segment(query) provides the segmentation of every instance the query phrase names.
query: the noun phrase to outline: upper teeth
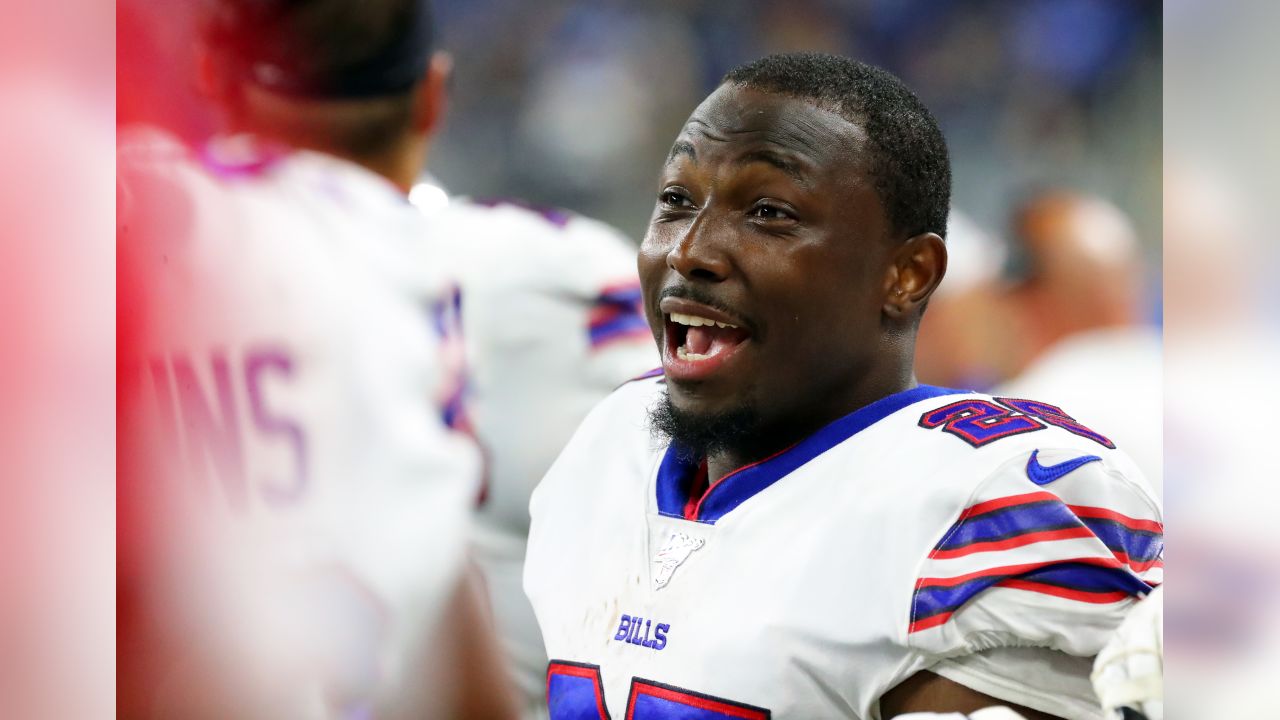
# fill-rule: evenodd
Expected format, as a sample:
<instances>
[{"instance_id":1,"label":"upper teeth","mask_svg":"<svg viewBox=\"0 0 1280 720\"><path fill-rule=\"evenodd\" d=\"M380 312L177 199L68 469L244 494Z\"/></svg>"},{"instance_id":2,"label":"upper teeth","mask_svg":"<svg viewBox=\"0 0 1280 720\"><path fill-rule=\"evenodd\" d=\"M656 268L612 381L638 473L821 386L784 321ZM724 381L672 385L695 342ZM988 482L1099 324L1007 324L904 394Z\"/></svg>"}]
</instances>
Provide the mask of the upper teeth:
<instances>
[{"instance_id":1,"label":"upper teeth","mask_svg":"<svg viewBox=\"0 0 1280 720\"><path fill-rule=\"evenodd\" d=\"M721 322L698 316L679 313L671 313L670 317L672 322L693 327L706 326L716 326L720 328L737 328L737 326L732 324Z\"/></svg>"}]
</instances>

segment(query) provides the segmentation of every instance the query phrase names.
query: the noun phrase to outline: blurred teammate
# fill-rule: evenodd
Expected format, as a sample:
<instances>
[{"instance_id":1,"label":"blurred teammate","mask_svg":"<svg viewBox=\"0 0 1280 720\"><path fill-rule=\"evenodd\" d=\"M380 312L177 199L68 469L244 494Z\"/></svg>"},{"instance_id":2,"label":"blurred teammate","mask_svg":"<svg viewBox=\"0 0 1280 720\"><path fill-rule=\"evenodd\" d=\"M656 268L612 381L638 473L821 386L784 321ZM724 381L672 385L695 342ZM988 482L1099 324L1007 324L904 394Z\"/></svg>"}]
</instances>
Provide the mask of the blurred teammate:
<instances>
[{"instance_id":1,"label":"blurred teammate","mask_svg":"<svg viewBox=\"0 0 1280 720\"><path fill-rule=\"evenodd\" d=\"M774 56L734 69L686 122L661 173L657 204L638 260L645 304L665 376L626 384L593 410L534 494L525 583L551 656L547 678L551 718L890 718L913 712L967 713L1000 704L1028 717L1099 718L1102 712L1089 681L1092 660L1137 599L1162 579L1161 512L1136 467L1110 440L1046 403L917 385L911 368L918 318L945 271L950 172L945 141L926 107L892 75L842 57L799 54Z\"/></svg>"},{"instance_id":2,"label":"blurred teammate","mask_svg":"<svg viewBox=\"0 0 1280 720\"><path fill-rule=\"evenodd\" d=\"M1165 380L1175 391L1165 395L1165 419L1168 505L1186 519L1180 524L1182 581L1168 599L1169 703L1180 717L1218 717L1253 720L1275 717L1280 704L1268 689L1280 664L1280 617L1275 610L1280 577L1280 545L1275 528L1275 511L1280 495L1271 479L1280 477L1280 456L1271 451L1271 412L1280 402L1280 384L1268 381L1280 359L1280 339L1266 295L1274 290L1275 247L1267 230L1266 203L1258 202L1257 187L1209 162L1183 157L1166 161L1164 177L1164 250L1167 310ZM1230 402L1230 422L1206 422Z\"/></svg>"},{"instance_id":3,"label":"blurred teammate","mask_svg":"<svg viewBox=\"0 0 1280 720\"><path fill-rule=\"evenodd\" d=\"M990 234L965 215L953 209L950 214L946 239L948 259L947 274L929 302L929 311L922 319L916 343L915 368L919 379L925 383L984 390L989 388L1006 373L1011 339L1008 329L1009 323L1007 304L1002 302L1000 275L1005 264L1007 252L1003 242Z\"/></svg>"},{"instance_id":4,"label":"blurred teammate","mask_svg":"<svg viewBox=\"0 0 1280 720\"><path fill-rule=\"evenodd\" d=\"M541 209L510 201L471 201L447 197L442 189L428 182L415 187L414 194L431 220L431 237L442 242L460 281L468 379L468 414L485 454L486 474L473 533L473 554L483 572L502 644L525 702L526 716L544 715L546 654L535 617L521 586L528 529L530 494L589 410L618 386L659 364L642 310L633 245L607 225L561 210Z\"/></svg>"},{"instance_id":5,"label":"blurred teammate","mask_svg":"<svg viewBox=\"0 0 1280 720\"><path fill-rule=\"evenodd\" d=\"M470 508L478 487L480 457L457 412L462 385L456 290L422 216L406 199L441 113L447 62L432 55L430 12L422 0L309 0L305 2L214 2L205 38L211 44L205 74L236 132L194 152L159 134L143 131L125 140L120 152L122 529L122 713L129 717L510 717L513 711L489 626L463 561Z\"/></svg>"},{"instance_id":6,"label":"blurred teammate","mask_svg":"<svg viewBox=\"0 0 1280 720\"><path fill-rule=\"evenodd\" d=\"M1057 190L1035 197L1017 212L1015 226L1016 243L1024 265L1023 276L1005 296L1010 324L1004 328L1011 341L1006 354L1016 359L1011 378L993 392L1006 395L1055 398L1084 422L1107 428L1117 442L1127 450L1160 495L1163 485L1161 340L1159 331L1143 322L1142 267L1137 238L1130 221L1118 208L1099 198Z\"/></svg>"}]
</instances>

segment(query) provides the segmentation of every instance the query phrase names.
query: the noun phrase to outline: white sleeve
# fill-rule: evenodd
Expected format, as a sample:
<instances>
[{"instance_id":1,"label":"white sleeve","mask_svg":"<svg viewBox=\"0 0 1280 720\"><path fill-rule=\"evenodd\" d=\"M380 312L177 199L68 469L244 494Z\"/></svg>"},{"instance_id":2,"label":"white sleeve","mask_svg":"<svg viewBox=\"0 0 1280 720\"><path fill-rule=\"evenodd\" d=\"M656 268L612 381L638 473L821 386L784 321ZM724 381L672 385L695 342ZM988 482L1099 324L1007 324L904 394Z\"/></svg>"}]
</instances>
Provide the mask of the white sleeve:
<instances>
[{"instance_id":1,"label":"white sleeve","mask_svg":"<svg viewBox=\"0 0 1280 720\"><path fill-rule=\"evenodd\" d=\"M450 223L440 225L441 236L460 265L463 291L463 329L472 384L468 404L478 437L486 450L488 485L480 516L483 522L521 536L527 531L529 495L590 409L621 384L659 365L659 357L641 305L635 247L610 226L579 216L545 217L516 206L474 207L463 204L451 211Z\"/></svg>"},{"instance_id":2,"label":"white sleeve","mask_svg":"<svg viewBox=\"0 0 1280 720\"><path fill-rule=\"evenodd\" d=\"M1105 457L1082 454L1079 448L1039 449L1036 461L1047 467L1091 458L1054 480L1039 486L1027 479L1027 455L1011 458L981 484L922 564L913 595L908 643L933 661L932 669L951 680L997 698L1067 718L1100 718L1101 711L1089 683L1091 659L1107 642L1134 603L1161 583L1163 568L1163 527L1159 508L1126 457L1104 452Z\"/></svg>"},{"instance_id":3,"label":"white sleeve","mask_svg":"<svg viewBox=\"0 0 1280 720\"><path fill-rule=\"evenodd\" d=\"M932 672L975 691L1015 704L1048 713L1071 720L1098 720L1103 716L1089 679L1092 660L1040 647L1002 647L947 659L930 668Z\"/></svg>"}]
</instances>

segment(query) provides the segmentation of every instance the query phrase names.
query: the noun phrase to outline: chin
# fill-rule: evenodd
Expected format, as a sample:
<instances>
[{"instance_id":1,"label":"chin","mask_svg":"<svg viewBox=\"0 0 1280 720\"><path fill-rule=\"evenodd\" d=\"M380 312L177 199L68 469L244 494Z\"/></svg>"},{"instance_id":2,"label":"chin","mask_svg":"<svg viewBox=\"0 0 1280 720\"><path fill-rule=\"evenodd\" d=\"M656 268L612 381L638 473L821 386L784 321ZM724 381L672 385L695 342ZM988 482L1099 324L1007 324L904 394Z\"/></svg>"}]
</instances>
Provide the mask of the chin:
<instances>
[{"instance_id":1,"label":"chin","mask_svg":"<svg viewBox=\"0 0 1280 720\"><path fill-rule=\"evenodd\" d=\"M685 392L681 387L668 387L667 396L649 411L650 426L656 437L667 439L693 456L704 457L719 451L732 450L749 445L759 432L759 415L743 393L715 398L704 396L697 392Z\"/></svg>"},{"instance_id":2,"label":"chin","mask_svg":"<svg viewBox=\"0 0 1280 720\"><path fill-rule=\"evenodd\" d=\"M744 392L725 391L710 385L704 381L682 381L668 379L667 384L671 405L680 412L693 417L709 417L742 407L748 402Z\"/></svg>"},{"instance_id":3,"label":"chin","mask_svg":"<svg viewBox=\"0 0 1280 720\"><path fill-rule=\"evenodd\" d=\"M682 402L675 391L669 391L667 396L650 410L650 423L655 435L671 441L697 457L705 457L710 453L739 447L753 437L758 428L758 416L750 404L742 402L720 404L713 407L703 402Z\"/></svg>"}]
</instances>

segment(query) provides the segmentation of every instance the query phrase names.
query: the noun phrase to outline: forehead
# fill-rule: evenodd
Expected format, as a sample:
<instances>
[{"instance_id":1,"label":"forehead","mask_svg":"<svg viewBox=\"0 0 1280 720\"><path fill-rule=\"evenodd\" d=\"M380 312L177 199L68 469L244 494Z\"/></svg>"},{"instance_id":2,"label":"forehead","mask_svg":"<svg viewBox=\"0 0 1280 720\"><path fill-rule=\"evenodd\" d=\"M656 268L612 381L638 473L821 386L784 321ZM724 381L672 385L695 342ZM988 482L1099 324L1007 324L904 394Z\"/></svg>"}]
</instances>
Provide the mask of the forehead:
<instances>
[{"instance_id":1,"label":"forehead","mask_svg":"<svg viewBox=\"0 0 1280 720\"><path fill-rule=\"evenodd\" d=\"M844 177L862 170L866 135L861 127L836 113L803 99L725 83L703 101L686 122L672 149L671 158L681 154L696 156L700 160L706 155L734 156L761 150L779 151L783 157L791 156L819 175L834 173Z\"/></svg>"}]
</instances>

